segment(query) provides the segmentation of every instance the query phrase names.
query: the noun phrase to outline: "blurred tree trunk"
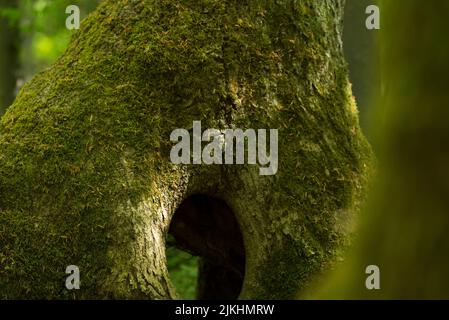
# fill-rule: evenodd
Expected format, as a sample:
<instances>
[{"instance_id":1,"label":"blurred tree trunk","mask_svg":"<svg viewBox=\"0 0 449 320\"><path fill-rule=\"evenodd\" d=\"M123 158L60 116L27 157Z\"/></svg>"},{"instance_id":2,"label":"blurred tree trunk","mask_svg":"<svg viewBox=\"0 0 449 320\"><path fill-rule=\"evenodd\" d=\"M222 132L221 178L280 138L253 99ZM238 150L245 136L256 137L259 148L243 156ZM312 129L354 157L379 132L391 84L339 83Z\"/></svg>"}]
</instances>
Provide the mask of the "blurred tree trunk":
<instances>
[{"instance_id":1,"label":"blurred tree trunk","mask_svg":"<svg viewBox=\"0 0 449 320\"><path fill-rule=\"evenodd\" d=\"M382 7L382 74L385 92L379 101L380 109L376 118L381 177L372 196L360 230L358 244L350 258L322 289L324 293L318 297L335 298L404 299L449 299L449 166L449 110L448 106L449 60L449 44L447 37L449 30L449 2L436 0L424 2L418 0L400 1L384 0ZM370 265L377 265L380 269L380 290L367 290L365 286L365 268Z\"/></svg>"},{"instance_id":2,"label":"blurred tree trunk","mask_svg":"<svg viewBox=\"0 0 449 320\"><path fill-rule=\"evenodd\" d=\"M16 78L18 63L18 55L19 33L17 24L15 22L11 21L5 17L0 16L0 93L0 116L5 112L7 107L13 102L15 96ZM0 10L6 8L17 8L17 0L5 0L0 3Z\"/></svg>"},{"instance_id":3,"label":"blurred tree trunk","mask_svg":"<svg viewBox=\"0 0 449 320\"><path fill-rule=\"evenodd\" d=\"M226 285L232 279L232 288L218 288L217 292L248 298L290 298L308 286L311 278L334 262L348 241L352 218L359 204L372 153L359 128L356 108L351 94L341 40L344 1L287 0L283 1L111 0L101 4L75 35L66 53L50 68L25 85L0 126L0 268L0 295L11 298L176 298L166 269L165 240L171 220L177 243L215 263L204 264L204 279L213 279L215 285L200 286L202 297L218 297L209 288ZM191 129L194 120L201 120L203 128L279 129L279 169L274 176L261 176L257 165L173 165L170 161L170 133L177 128ZM65 268L72 264L80 267L82 289L70 292L64 288ZM178 211L187 202L186 215Z\"/></svg>"}]
</instances>

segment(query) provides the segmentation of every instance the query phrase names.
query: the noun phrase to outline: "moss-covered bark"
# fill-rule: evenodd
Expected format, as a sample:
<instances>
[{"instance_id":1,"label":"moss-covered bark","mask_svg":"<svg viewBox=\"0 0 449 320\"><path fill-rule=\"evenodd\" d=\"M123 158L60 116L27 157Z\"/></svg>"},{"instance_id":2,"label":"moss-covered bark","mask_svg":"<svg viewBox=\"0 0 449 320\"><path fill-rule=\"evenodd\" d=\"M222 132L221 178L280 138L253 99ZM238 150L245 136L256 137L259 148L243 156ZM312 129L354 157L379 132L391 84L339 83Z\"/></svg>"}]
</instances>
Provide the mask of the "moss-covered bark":
<instances>
[{"instance_id":1,"label":"moss-covered bark","mask_svg":"<svg viewBox=\"0 0 449 320\"><path fill-rule=\"evenodd\" d=\"M449 81L449 44L447 40L449 3L435 0L424 3L418 0L400 1L384 1L382 5L382 76L385 93L379 101L381 110L376 120L378 127L377 142L379 146L380 177L363 221L357 245L348 262L332 276L318 297L335 298L403 299L449 299L449 196L449 117L447 85ZM365 267L375 264L380 268L380 290L367 290L365 286Z\"/></svg>"},{"instance_id":2,"label":"moss-covered bark","mask_svg":"<svg viewBox=\"0 0 449 320\"><path fill-rule=\"evenodd\" d=\"M121 0L105 2L85 20L66 53L51 67L27 84L0 124L0 295L9 298L104 298L175 298L166 269L164 241L171 217L182 200L193 194L207 194L223 199L234 212L242 230L246 251L246 273L241 298L289 298L307 285L311 275L323 268L346 242L345 234L365 177L370 151L359 129L356 108L348 85L346 65L342 56L341 32L343 1L288 0L284 1L160 0L156 1ZM170 132L176 128L191 128L193 120L201 120L204 128L279 128L279 170L276 176L260 176L256 166L176 166L169 162ZM64 289L65 267L72 263L81 268L81 290L70 292Z\"/></svg>"}]
</instances>

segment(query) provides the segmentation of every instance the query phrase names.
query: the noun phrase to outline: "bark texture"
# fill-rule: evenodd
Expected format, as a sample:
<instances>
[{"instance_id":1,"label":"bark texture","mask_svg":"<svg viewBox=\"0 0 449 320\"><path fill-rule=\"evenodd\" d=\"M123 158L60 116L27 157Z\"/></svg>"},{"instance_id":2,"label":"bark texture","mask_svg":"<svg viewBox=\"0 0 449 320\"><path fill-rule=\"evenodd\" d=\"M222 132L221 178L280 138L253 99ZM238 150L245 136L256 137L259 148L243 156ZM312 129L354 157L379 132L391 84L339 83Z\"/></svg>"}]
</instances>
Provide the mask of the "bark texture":
<instances>
[{"instance_id":1,"label":"bark texture","mask_svg":"<svg viewBox=\"0 0 449 320\"><path fill-rule=\"evenodd\" d=\"M424 4L418 0L402 2L384 0L382 4L382 74L384 93L379 101L380 111L376 120L378 130L376 143L379 147L380 177L362 221L358 243L348 261L322 288L322 295L313 297L337 298L390 299L449 299L449 242L447 236L449 232L449 169L449 117L447 85L449 81L449 45L447 38L449 27L449 3L433 0ZM380 268L380 290L367 290L365 286L365 267L375 264Z\"/></svg>"},{"instance_id":2,"label":"bark texture","mask_svg":"<svg viewBox=\"0 0 449 320\"><path fill-rule=\"evenodd\" d=\"M2 120L0 127L0 295L9 298L176 298L168 276L165 258L165 239L172 216L183 200L198 193L223 200L234 214L241 231L245 248L245 275L240 298L290 298L308 285L311 277L332 262L346 243L352 215L358 204L370 157L370 150L359 129L356 107L349 87L341 40L343 0L232 1L212 0L160 0L154 1L121 0L104 2L85 20L66 53L49 69L38 75L21 90L18 98ZM201 120L203 128L279 129L279 172L274 176L260 176L258 166L172 165L169 160L171 130L191 127L194 120ZM79 265L81 272L81 291L67 291L64 286L66 265Z\"/></svg>"}]
</instances>

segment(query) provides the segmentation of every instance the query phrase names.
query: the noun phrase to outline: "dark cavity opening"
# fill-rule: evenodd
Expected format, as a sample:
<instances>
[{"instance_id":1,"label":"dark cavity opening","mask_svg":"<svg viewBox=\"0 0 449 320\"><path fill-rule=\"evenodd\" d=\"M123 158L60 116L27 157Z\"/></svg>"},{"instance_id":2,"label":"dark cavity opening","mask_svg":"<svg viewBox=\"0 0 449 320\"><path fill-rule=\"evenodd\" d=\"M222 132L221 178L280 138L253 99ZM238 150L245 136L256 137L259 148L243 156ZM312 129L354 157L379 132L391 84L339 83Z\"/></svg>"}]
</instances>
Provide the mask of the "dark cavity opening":
<instances>
[{"instance_id":1,"label":"dark cavity opening","mask_svg":"<svg viewBox=\"0 0 449 320\"><path fill-rule=\"evenodd\" d=\"M172 219L167 240L168 250L174 247L198 258L198 271L196 289L196 298L209 300L218 299L237 299L242 289L245 269L245 253L242 235L236 218L230 207L221 199L205 195L193 195L183 201L175 213ZM178 287L173 278L172 272L170 272L173 283ZM169 263L170 268L170 257L168 257Z\"/></svg>"}]
</instances>

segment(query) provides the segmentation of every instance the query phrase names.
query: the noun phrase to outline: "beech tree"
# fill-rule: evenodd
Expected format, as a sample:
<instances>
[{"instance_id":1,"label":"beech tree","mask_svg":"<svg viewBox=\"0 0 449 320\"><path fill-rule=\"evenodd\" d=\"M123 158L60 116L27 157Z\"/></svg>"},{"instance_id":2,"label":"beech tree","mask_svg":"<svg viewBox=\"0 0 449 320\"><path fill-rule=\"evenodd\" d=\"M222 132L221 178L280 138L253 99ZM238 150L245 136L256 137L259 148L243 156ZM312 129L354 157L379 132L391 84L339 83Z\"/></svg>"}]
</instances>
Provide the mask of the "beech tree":
<instances>
[{"instance_id":1,"label":"beech tree","mask_svg":"<svg viewBox=\"0 0 449 320\"><path fill-rule=\"evenodd\" d=\"M25 85L1 121L0 133L0 295L4 298L137 298L168 299L178 297L168 276L165 254L165 240L169 232L175 245L201 257L199 298L291 298L308 287L313 276L332 266L349 242L354 216L362 200L363 188L370 165L371 151L359 128L357 112L348 81L347 66L342 53L342 24L344 1L287 0L283 1L161 0L119 0L104 2L85 20L66 51L55 64ZM193 121L201 121L204 128L279 129L279 166L276 176L261 176L255 165L175 165L170 162L170 133L177 128L191 129ZM79 266L80 290L70 290L65 287L66 266Z\"/></svg>"}]
</instances>

